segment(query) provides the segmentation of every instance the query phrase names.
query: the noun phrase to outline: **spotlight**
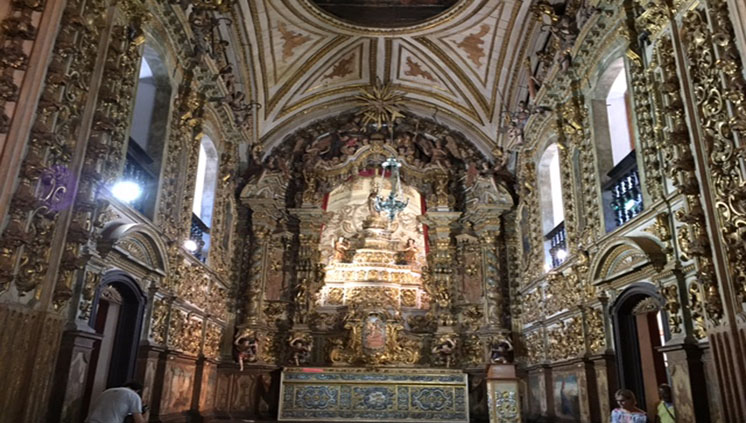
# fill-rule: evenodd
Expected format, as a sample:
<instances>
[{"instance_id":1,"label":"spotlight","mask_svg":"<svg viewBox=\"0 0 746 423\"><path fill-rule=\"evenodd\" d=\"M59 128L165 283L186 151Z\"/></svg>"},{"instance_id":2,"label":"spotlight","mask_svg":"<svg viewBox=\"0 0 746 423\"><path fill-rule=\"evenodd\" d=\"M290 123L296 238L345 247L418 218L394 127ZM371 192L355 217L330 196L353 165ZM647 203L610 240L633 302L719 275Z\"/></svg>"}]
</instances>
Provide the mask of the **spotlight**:
<instances>
[{"instance_id":1,"label":"spotlight","mask_svg":"<svg viewBox=\"0 0 746 423\"><path fill-rule=\"evenodd\" d=\"M197 243L194 240L190 239L186 239L183 244L184 248L188 250L189 252L193 253L197 251L198 247Z\"/></svg>"},{"instance_id":2,"label":"spotlight","mask_svg":"<svg viewBox=\"0 0 746 423\"><path fill-rule=\"evenodd\" d=\"M134 201L139 198L142 193L142 189L136 182L127 180L123 180L115 183L111 190L114 197L121 201L125 203L130 203Z\"/></svg>"},{"instance_id":3,"label":"spotlight","mask_svg":"<svg viewBox=\"0 0 746 423\"><path fill-rule=\"evenodd\" d=\"M559 249L561 250L557 250L556 254L556 258L559 260L564 261L567 256L567 251L563 249Z\"/></svg>"}]
</instances>

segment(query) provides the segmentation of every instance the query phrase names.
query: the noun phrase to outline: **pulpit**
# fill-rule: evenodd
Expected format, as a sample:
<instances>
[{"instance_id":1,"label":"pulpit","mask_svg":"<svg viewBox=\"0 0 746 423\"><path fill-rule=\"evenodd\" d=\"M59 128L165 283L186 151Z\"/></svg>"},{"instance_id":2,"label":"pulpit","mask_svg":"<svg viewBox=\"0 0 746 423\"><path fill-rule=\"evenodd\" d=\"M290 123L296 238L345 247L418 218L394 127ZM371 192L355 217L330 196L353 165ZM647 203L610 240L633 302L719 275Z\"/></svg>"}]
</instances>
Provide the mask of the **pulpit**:
<instances>
[{"instance_id":1,"label":"pulpit","mask_svg":"<svg viewBox=\"0 0 746 423\"><path fill-rule=\"evenodd\" d=\"M297 367L284 369L282 373L278 421L346 421L377 422L469 422L469 413L467 375L459 370L437 369L373 368L339 368Z\"/></svg>"}]
</instances>

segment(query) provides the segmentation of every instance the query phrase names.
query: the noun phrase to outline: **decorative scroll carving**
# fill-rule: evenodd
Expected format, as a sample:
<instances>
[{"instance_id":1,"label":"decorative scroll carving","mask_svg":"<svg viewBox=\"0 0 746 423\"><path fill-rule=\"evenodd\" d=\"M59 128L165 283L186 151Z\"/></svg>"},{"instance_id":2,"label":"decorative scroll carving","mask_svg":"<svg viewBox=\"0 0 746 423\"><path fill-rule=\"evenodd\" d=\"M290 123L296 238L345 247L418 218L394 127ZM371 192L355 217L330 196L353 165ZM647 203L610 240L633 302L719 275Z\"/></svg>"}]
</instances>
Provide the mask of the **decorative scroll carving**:
<instances>
[{"instance_id":1,"label":"decorative scroll carving","mask_svg":"<svg viewBox=\"0 0 746 423\"><path fill-rule=\"evenodd\" d=\"M662 294L666 301L665 308L668 315L669 328L674 335L682 332L682 326L683 320L680 314L679 314L681 307L679 299L679 294L677 284L672 284L666 286L661 289Z\"/></svg>"},{"instance_id":2,"label":"decorative scroll carving","mask_svg":"<svg viewBox=\"0 0 746 423\"><path fill-rule=\"evenodd\" d=\"M543 328L524 333L524 342L526 350L527 365L539 364L546 359L546 346L544 336L544 329Z\"/></svg>"},{"instance_id":3,"label":"decorative scroll carving","mask_svg":"<svg viewBox=\"0 0 746 423\"><path fill-rule=\"evenodd\" d=\"M583 331L582 320L576 317L566 320L561 320L557 325L547 328L547 339L548 345L547 358L551 361L558 361L573 358L582 355L585 349Z\"/></svg>"},{"instance_id":4,"label":"decorative scroll carving","mask_svg":"<svg viewBox=\"0 0 746 423\"><path fill-rule=\"evenodd\" d=\"M691 10L684 16L682 36L690 66L699 115L702 120L702 131L716 203L721 240L726 250L731 273L729 278L733 284L740 304L746 303L746 252L743 247L743 238L746 233L746 180L743 173L743 157L736 134L741 137L746 136L746 99L744 92L743 64L734 41L733 29L726 1L714 0L709 3L709 18L715 30L711 30L703 10ZM719 323L723 312L717 282L705 279L705 290L708 318ZM703 279L708 275L701 274Z\"/></svg>"},{"instance_id":5,"label":"decorative scroll carving","mask_svg":"<svg viewBox=\"0 0 746 423\"><path fill-rule=\"evenodd\" d=\"M603 352L606 348L606 339L604 327L604 319L603 312L601 309L592 307L585 310L586 335L588 352L591 354L598 354Z\"/></svg>"},{"instance_id":6,"label":"decorative scroll carving","mask_svg":"<svg viewBox=\"0 0 746 423\"><path fill-rule=\"evenodd\" d=\"M4 261L15 263L11 267L0 269L0 291L15 279L17 289L23 294L36 289L44 277L50 258L53 231L59 212L69 206L74 191L71 167L71 153L75 150L81 128L73 124L81 119L88 96L101 29L92 23L104 12L104 1L69 1L66 6L64 19L52 53L53 60L50 64L31 133L28 150L21 166L17 187L11 202L8 225L4 232L0 252ZM6 48L0 68L24 69L26 58L14 54L14 50ZM72 295L71 281L67 284L59 284L54 296L55 305L62 306ZM21 21L7 22L5 30L22 38L32 29ZM68 264L77 267L81 264L73 259L75 253L65 248L62 271ZM0 116L0 132L7 131L7 121ZM30 11L22 6L19 20ZM19 25L26 27L28 31L16 31Z\"/></svg>"},{"instance_id":7,"label":"decorative scroll carving","mask_svg":"<svg viewBox=\"0 0 746 423\"><path fill-rule=\"evenodd\" d=\"M44 9L45 1L39 1L35 7L19 2L12 2L5 18L0 25L2 41L0 47L3 56L0 60L0 134L7 134L14 109L8 103L17 101L20 88L16 81L22 80L16 77L18 72L25 72L28 61L28 57L22 48L24 40L33 40L36 36L38 21L38 13ZM0 284L0 292L2 287Z\"/></svg>"},{"instance_id":8,"label":"decorative scroll carving","mask_svg":"<svg viewBox=\"0 0 746 423\"><path fill-rule=\"evenodd\" d=\"M170 306L169 302L162 298L156 298L153 303L151 324L150 325L150 337L155 344L165 345L168 331L168 317Z\"/></svg>"},{"instance_id":9,"label":"decorative scroll carving","mask_svg":"<svg viewBox=\"0 0 746 423\"><path fill-rule=\"evenodd\" d=\"M645 71L641 63L637 60L628 61L631 80L631 85L634 101L634 107L637 125L637 139L642 151L642 160L647 190L651 200L657 203L663 196L663 181L660 161L656 147L662 143L658 132L654 130L655 126L653 119L655 112L650 98L656 90L650 90L654 85L652 81L652 75Z\"/></svg>"},{"instance_id":10,"label":"decorative scroll carving","mask_svg":"<svg viewBox=\"0 0 746 423\"><path fill-rule=\"evenodd\" d=\"M218 359L220 354L220 346L222 330L223 328L219 325L208 321L205 328L205 338L203 350L203 355L208 358L213 359Z\"/></svg>"}]
</instances>

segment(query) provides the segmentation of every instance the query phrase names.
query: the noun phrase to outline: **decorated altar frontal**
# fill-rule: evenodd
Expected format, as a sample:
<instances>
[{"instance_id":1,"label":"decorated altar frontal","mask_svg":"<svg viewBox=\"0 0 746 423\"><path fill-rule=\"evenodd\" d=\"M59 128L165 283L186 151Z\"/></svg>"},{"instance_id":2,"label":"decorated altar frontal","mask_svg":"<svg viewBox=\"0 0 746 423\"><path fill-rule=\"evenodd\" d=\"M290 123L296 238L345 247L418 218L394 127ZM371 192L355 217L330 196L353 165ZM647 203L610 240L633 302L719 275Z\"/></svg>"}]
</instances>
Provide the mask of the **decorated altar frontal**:
<instances>
[{"instance_id":1,"label":"decorated altar frontal","mask_svg":"<svg viewBox=\"0 0 746 423\"><path fill-rule=\"evenodd\" d=\"M278 421L347 421L353 420L368 422L469 422L467 375L459 370L435 369L373 368L332 368L298 367L284 369L282 373L279 413Z\"/></svg>"}]
</instances>

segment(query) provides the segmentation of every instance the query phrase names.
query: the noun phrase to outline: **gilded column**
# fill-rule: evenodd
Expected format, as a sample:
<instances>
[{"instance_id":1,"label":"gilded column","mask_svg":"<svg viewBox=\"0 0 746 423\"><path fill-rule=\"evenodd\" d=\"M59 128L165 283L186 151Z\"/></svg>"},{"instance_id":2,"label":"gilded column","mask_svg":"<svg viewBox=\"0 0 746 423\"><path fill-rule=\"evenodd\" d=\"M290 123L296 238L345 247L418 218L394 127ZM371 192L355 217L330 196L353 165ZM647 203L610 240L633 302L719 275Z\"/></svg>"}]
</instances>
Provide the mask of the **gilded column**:
<instances>
[{"instance_id":1,"label":"gilded column","mask_svg":"<svg viewBox=\"0 0 746 423\"><path fill-rule=\"evenodd\" d=\"M507 283L501 279L504 274L501 270L499 240L501 233L501 223L500 216L507 211L507 207L499 205L487 205L481 204L467 212L468 219L474 223L474 229L478 238L482 261L483 290L485 294L483 300L485 324L485 328L492 330L504 329L505 304L503 296Z\"/></svg>"},{"instance_id":2,"label":"gilded column","mask_svg":"<svg viewBox=\"0 0 746 423\"><path fill-rule=\"evenodd\" d=\"M561 109L562 118L561 129L565 136L570 147L579 150L578 156L580 171L580 199L582 199L582 208L576 212L578 217L577 230L583 233L583 239L586 235L595 240L601 233L600 226L603 221L602 214L598 198L597 189L599 185L594 144L590 131L591 125L583 94L580 90L579 83L575 80L572 84L571 96Z\"/></svg>"},{"instance_id":3,"label":"gilded column","mask_svg":"<svg viewBox=\"0 0 746 423\"><path fill-rule=\"evenodd\" d=\"M746 85L744 63L736 46L734 31L726 0L709 0L699 8L686 11L683 17L681 31L672 31L674 48L682 78L681 83L690 128L696 128L692 133L695 168L702 190L700 197L712 254L712 271L699 273L702 284L700 291L692 290L692 302L697 301L706 310L709 337L720 379L721 397L725 419L729 421L746 420L746 403L738 399L746 397L746 364L742 359L745 345L743 319L743 308L746 303L746 255L743 249L746 189L743 155L737 152L743 150L742 139L746 134L746 97L742 88Z\"/></svg>"},{"instance_id":4,"label":"gilded column","mask_svg":"<svg viewBox=\"0 0 746 423\"><path fill-rule=\"evenodd\" d=\"M454 323L452 307L453 303L453 281L454 251L451 241L451 225L461 216L461 212L441 211L429 211L422 218L422 223L428 225L428 230L430 249L428 260L428 270L422 274L425 279L425 288L432 297L436 314L439 320L439 326L450 326Z\"/></svg>"},{"instance_id":5,"label":"gilded column","mask_svg":"<svg viewBox=\"0 0 746 423\"><path fill-rule=\"evenodd\" d=\"M262 200L249 200L247 204L252 210L251 221L252 232L251 237L250 255L245 294L247 301L242 321L238 326L242 328L262 326L266 324L263 318L263 295L266 276L268 251L271 245L271 234L274 228L275 221L271 205Z\"/></svg>"},{"instance_id":6,"label":"gilded column","mask_svg":"<svg viewBox=\"0 0 746 423\"><path fill-rule=\"evenodd\" d=\"M300 325L306 327L308 316L314 307L316 294L323 284L323 273L320 267L319 244L323 220L323 210L316 207L300 208L290 209L289 213L298 220L298 240L299 244L296 261L296 286L293 291L294 305L294 316L293 321L296 327Z\"/></svg>"}]
</instances>

